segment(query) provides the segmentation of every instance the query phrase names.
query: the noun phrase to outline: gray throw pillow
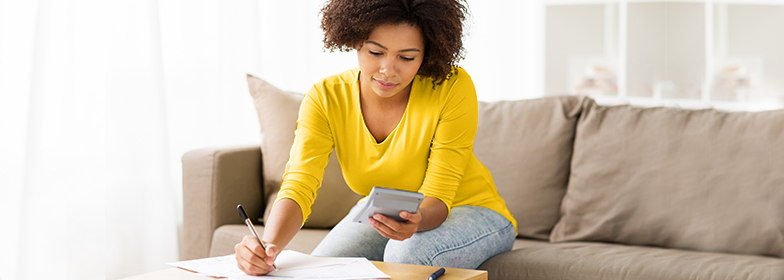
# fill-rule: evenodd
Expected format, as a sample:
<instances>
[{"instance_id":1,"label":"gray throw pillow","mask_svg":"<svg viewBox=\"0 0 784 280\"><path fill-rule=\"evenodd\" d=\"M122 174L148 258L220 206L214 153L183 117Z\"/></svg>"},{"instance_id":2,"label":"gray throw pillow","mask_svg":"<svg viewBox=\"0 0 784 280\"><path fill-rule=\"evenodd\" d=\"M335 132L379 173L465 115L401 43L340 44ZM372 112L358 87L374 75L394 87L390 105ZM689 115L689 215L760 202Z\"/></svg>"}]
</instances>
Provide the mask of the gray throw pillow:
<instances>
[{"instance_id":1,"label":"gray throw pillow","mask_svg":"<svg viewBox=\"0 0 784 280\"><path fill-rule=\"evenodd\" d=\"M518 236L523 237L547 240L553 227L559 219L559 208L567 186L575 129L584 97L574 96L563 96L526 100L488 102L479 102L479 123L474 145L474 152L477 157L490 171L499 193L518 223Z\"/></svg>"},{"instance_id":2,"label":"gray throw pillow","mask_svg":"<svg viewBox=\"0 0 784 280\"><path fill-rule=\"evenodd\" d=\"M764 255L784 257L784 110L761 112L724 112L713 110L687 110L672 108L640 108L629 106L602 106L586 101L577 129L569 185L561 208L562 217L552 232L551 241L597 241L721 252Z\"/></svg>"},{"instance_id":3,"label":"gray throw pillow","mask_svg":"<svg viewBox=\"0 0 784 280\"><path fill-rule=\"evenodd\" d=\"M281 184L285 168L293 142L299 108L303 98L302 94L283 91L256 77L248 75L247 79L250 93L253 99L260 123L262 139L261 144L263 184L263 193L266 205L264 216L265 220L270 212ZM361 196L353 192L346 184L334 152L333 152L326 167L322 183L312 208L311 214L305 223L303 227L314 228L330 228L337 224L351 209Z\"/></svg>"}]
</instances>

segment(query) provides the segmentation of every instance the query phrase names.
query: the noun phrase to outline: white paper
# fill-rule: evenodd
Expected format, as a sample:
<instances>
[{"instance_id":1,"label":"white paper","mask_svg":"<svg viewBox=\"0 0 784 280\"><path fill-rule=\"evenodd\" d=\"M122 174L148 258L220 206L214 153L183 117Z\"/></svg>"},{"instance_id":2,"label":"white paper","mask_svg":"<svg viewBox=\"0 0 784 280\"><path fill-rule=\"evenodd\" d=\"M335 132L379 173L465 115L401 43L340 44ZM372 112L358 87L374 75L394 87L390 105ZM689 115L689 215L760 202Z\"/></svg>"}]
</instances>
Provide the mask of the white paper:
<instances>
[{"instance_id":1,"label":"white paper","mask_svg":"<svg viewBox=\"0 0 784 280\"><path fill-rule=\"evenodd\" d=\"M279 255L275 262L278 270L264 276L252 276L244 274L238 267L234 255L167 263L167 264L208 275L218 277L228 277L229 279L248 280L265 278L286 279L316 279L320 280L347 279L390 278L365 258L329 258L312 256L294 251L286 250Z\"/></svg>"},{"instance_id":2,"label":"white paper","mask_svg":"<svg viewBox=\"0 0 784 280\"><path fill-rule=\"evenodd\" d=\"M199 259L168 263L165 264L186 269L192 271L211 276L220 277L227 277L239 274L244 274L238 267L234 255L229 255L225 256Z\"/></svg>"}]
</instances>

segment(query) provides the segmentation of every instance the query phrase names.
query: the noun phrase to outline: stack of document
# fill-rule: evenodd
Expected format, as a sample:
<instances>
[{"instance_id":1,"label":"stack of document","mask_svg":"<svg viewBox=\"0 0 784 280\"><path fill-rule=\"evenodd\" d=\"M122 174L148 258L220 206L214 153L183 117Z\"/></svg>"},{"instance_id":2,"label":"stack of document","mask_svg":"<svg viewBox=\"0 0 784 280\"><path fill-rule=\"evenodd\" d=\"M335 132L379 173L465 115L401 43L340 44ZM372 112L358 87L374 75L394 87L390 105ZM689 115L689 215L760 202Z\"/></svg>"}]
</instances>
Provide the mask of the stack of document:
<instances>
[{"instance_id":1,"label":"stack of document","mask_svg":"<svg viewBox=\"0 0 784 280\"><path fill-rule=\"evenodd\" d=\"M185 269L209 276L218 277L226 277L230 279L259 279L263 278L312 279L328 280L333 279L381 279L390 278L365 258L337 258L317 257L285 249L278 257L275 263L278 270L263 276L251 276L247 275L239 269L234 255L175 262L166 264Z\"/></svg>"}]
</instances>

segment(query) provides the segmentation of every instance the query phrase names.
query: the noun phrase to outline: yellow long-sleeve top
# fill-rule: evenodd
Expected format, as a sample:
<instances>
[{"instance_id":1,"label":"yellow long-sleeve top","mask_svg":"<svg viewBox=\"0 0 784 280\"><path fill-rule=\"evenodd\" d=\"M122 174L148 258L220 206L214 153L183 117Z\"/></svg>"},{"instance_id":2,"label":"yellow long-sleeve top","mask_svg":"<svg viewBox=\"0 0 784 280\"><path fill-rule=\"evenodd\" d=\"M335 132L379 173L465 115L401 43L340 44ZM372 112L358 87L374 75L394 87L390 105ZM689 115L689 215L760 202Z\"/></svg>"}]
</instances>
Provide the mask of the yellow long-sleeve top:
<instances>
[{"instance_id":1,"label":"yellow long-sleeve top","mask_svg":"<svg viewBox=\"0 0 784 280\"><path fill-rule=\"evenodd\" d=\"M365 125L360 105L359 69L354 69L326 78L312 87L306 94L300 108L295 137L276 202L285 198L294 200L302 208L303 221L307 219L321 183L329 155L334 148L347 184L356 193L367 196L374 186L378 186L422 193L426 196L440 199L449 208L467 205L489 208L506 217L517 228L517 223L498 193L489 170L479 162L473 153L473 144L476 133L478 118L478 105L474 85L469 75L462 68L454 68L450 78L433 88L432 79L416 76L413 81L407 106L398 126L379 144Z\"/></svg>"}]
</instances>

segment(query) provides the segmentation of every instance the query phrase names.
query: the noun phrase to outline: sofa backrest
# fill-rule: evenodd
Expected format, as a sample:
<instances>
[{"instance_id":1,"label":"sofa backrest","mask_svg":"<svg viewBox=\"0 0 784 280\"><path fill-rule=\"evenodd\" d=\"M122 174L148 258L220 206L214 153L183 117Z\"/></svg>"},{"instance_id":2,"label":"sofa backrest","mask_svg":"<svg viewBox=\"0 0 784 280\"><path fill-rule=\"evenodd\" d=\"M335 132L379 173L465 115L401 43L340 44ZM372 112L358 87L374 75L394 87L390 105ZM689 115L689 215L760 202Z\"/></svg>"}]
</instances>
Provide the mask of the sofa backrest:
<instances>
[{"instance_id":1,"label":"sofa backrest","mask_svg":"<svg viewBox=\"0 0 784 280\"><path fill-rule=\"evenodd\" d=\"M489 102L479 102L479 122L474 145L474 154L490 171L499 193L504 199L508 208L518 223L518 236L547 240L553 227L559 219L559 207L566 189L570 171L570 164L576 124L582 108L581 103L588 98L576 96L563 96L524 100Z\"/></svg>"},{"instance_id":2,"label":"sofa backrest","mask_svg":"<svg viewBox=\"0 0 784 280\"><path fill-rule=\"evenodd\" d=\"M584 97L565 96L528 100L490 102L479 102L479 122L474 147L474 154L491 172L499 192L518 222L519 236L546 240L559 216L558 210L565 191L569 173L569 165L576 124ZM248 86L258 114L262 137L261 146L262 154L263 192L266 205L264 217L268 216L280 185L294 135L299 107L303 96L297 93L283 91L256 77L248 75ZM326 168L322 184L310 216L304 226L310 228L330 228L344 217L360 196L350 190L343 179L338 162L333 153Z\"/></svg>"},{"instance_id":3,"label":"sofa backrest","mask_svg":"<svg viewBox=\"0 0 784 280\"><path fill-rule=\"evenodd\" d=\"M551 241L597 241L721 252L764 255L784 257L784 110L761 112L724 112L713 110L686 110L674 108L641 108L629 106L601 106L588 99L585 103L577 127L568 188L561 209L562 217L551 233Z\"/></svg>"}]
</instances>

